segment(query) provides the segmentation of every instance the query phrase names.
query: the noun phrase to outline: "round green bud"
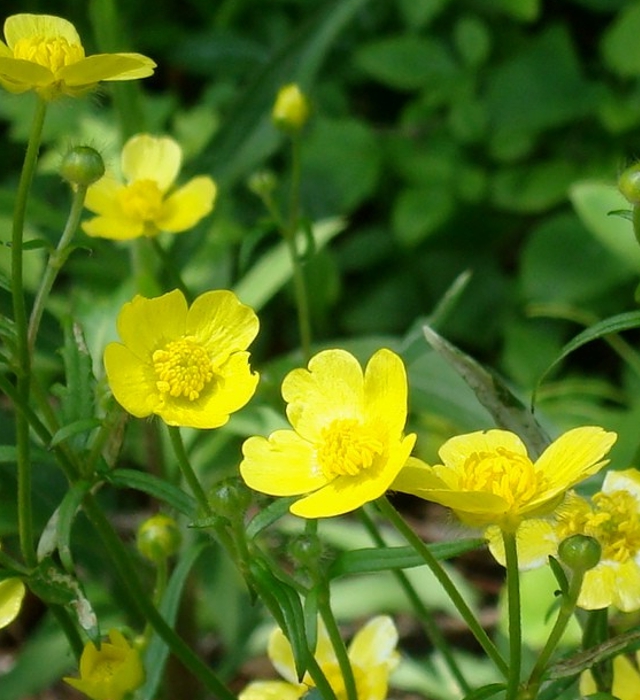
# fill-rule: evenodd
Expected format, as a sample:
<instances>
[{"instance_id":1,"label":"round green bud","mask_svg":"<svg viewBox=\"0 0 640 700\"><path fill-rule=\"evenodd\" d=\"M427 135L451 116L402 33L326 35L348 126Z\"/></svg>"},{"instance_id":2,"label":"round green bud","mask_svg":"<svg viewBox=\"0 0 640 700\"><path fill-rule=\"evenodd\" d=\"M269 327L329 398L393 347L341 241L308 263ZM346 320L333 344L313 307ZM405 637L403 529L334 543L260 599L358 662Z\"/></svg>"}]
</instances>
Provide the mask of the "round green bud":
<instances>
[{"instance_id":1,"label":"round green bud","mask_svg":"<svg viewBox=\"0 0 640 700\"><path fill-rule=\"evenodd\" d=\"M139 551L145 558L157 563L169 558L177 552L181 543L181 533L175 520L164 514L157 514L144 521L138 528L136 539L136 544Z\"/></svg>"},{"instance_id":2,"label":"round green bud","mask_svg":"<svg viewBox=\"0 0 640 700\"><path fill-rule=\"evenodd\" d=\"M318 537L302 534L291 541L288 548L288 553L291 559L296 562L302 568L313 570L317 569L323 550L322 544Z\"/></svg>"},{"instance_id":3,"label":"round green bud","mask_svg":"<svg viewBox=\"0 0 640 700\"><path fill-rule=\"evenodd\" d=\"M275 175L270 171L266 170L262 170L252 174L249 178L247 185L250 191L262 198L267 197L273 193L277 185L277 181Z\"/></svg>"},{"instance_id":4,"label":"round green bud","mask_svg":"<svg viewBox=\"0 0 640 700\"><path fill-rule=\"evenodd\" d=\"M99 152L92 148L87 146L76 146L69 151L62 160L60 167L60 174L67 181L73 185L77 185L88 186L99 180L105 174L105 168L103 159Z\"/></svg>"},{"instance_id":5,"label":"round green bud","mask_svg":"<svg viewBox=\"0 0 640 700\"><path fill-rule=\"evenodd\" d=\"M640 162L632 165L625 169L619 177L618 182L618 188L625 198L632 204L640 204Z\"/></svg>"},{"instance_id":6,"label":"round green bud","mask_svg":"<svg viewBox=\"0 0 640 700\"><path fill-rule=\"evenodd\" d=\"M245 486L241 479L237 477L230 477L219 482L212 487L208 498L210 506L216 515L224 517L230 521L235 521L236 519L244 517L245 512L251 501L251 493Z\"/></svg>"},{"instance_id":7,"label":"round green bud","mask_svg":"<svg viewBox=\"0 0 640 700\"><path fill-rule=\"evenodd\" d=\"M574 571L586 571L595 567L600 561L602 552L600 543L592 537L580 534L576 534L565 539L561 542L558 548L558 554L561 561L569 568Z\"/></svg>"}]
</instances>

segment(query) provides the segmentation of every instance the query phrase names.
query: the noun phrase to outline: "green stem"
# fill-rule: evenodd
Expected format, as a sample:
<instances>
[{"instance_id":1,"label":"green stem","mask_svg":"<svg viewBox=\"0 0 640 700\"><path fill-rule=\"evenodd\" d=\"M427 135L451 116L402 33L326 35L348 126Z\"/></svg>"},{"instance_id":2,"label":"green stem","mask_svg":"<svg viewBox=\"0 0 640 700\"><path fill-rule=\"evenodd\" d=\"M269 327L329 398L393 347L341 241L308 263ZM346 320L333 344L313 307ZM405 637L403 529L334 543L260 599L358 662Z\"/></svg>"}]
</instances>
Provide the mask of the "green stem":
<instances>
[{"instance_id":1,"label":"green stem","mask_svg":"<svg viewBox=\"0 0 640 700\"><path fill-rule=\"evenodd\" d=\"M346 647L330 605L329 590L328 582L319 582L318 601L318 609L321 617L325 625L329 639L336 656L344 684L346 693L347 700L358 700L358 695L353 671Z\"/></svg>"},{"instance_id":2,"label":"green stem","mask_svg":"<svg viewBox=\"0 0 640 700\"><path fill-rule=\"evenodd\" d=\"M68 611L63 606L51 604L49 608L63 631L76 660L78 662L84 649L84 644L76 626L73 621Z\"/></svg>"},{"instance_id":3,"label":"green stem","mask_svg":"<svg viewBox=\"0 0 640 700\"><path fill-rule=\"evenodd\" d=\"M506 580L508 600L508 627L510 656L509 657L509 672L507 683L506 700L515 700L518 696L521 675L522 649L521 605L520 592L520 586L518 564L518 556L515 532L501 531L504 545L506 568Z\"/></svg>"},{"instance_id":4,"label":"green stem","mask_svg":"<svg viewBox=\"0 0 640 700\"><path fill-rule=\"evenodd\" d=\"M509 674L509 667L497 648L481 625L447 573L423 541L417 536L391 504L385 496L375 501L385 516L423 559L453 603L471 632L485 652L499 670L507 678Z\"/></svg>"},{"instance_id":5,"label":"green stem","mask_svg":"<svg viewBox=\"0 0 640 700\"><path fill-rule=\"evenodd\" d=\"M461 691L466 695L470 693L472 689L463 674L454 656L450 647L431 613L425 605L403 570L393 570L392 572L410 602L412 607L424 628L435 649L439 652L452 675L457 682ZM365 527L375 543L380 547L387 546L374 521L364 509L359 509L359 516Z\"/></svg>"},{"instance_id":6,"label":"green stem","mask_svg":"<svg viewBox=\"0 0 640 700\"><path fill-rule=\"evenodd\" d=\"M199 505L202 511L206 515L211 515L212 511L205 493L190 463L182 438L179 427L171 426L167 426L168 431L172 446L182 473Z\"/></svg>"},{"instance_id":7,"label":"green stem","mask_svg":"<svg viewBox=\"0 0 640 700\"><path fill-rule=\"evenodd\" d=\"M171 254L166 251L159 241L157 236L154 236L149 239L152 247L160 259L165 270L169 275L174 285L182 292L189 303L193 300L193 296L181 276L173 261Z\"/></svg>"},{"instance_id":8,"label":"green stem","mask_svg":"<svg viewBox=\"0 0 640 700\"><path fill-rule=\"evenodd\" d=\"M38 97L18 187L13 217L11 259L11 286L14 320L16 332L16 383L17 393L24 405L29 404L31 362L28 339L28 327L23 279L23 237L27 203L35 171L47 107L47 102ZM34 543L32 501L32 471L30 458L29 425L23 413L18 411L16 415L16 437L18 480L18 526L21 549L24 560L30 566L35 566L37 561Z\"/></svg>"},{"instance_id":9,"label":"green stem","mask_svg":"<svg viewBox=\"0 0 640 700\"><path fill-rule=\"evenodd\" d=\"M88 494L84 502L85 512L96 529L132 603L151 625L155 631L165 642L171 651L186 669L190 671L217 700L237 700L234 696L218 678L214 672L199 658L176 632L170 627L150 600L123 545L92 494Z\"/></svg>"},{"instance_id":10,"label":"green stem","mask_svg":"<svg viewBox=\"0 0 640 700\"><path fill-rule=\"evenodd\" d=\"M581 590L585 572L577 570L573 572L568 590L564 596L553 628L532 670L527 683L524 697L533 700L537 695L545 669L551 656L562 637L575 611L578 598Z\"/></svg>"},{"instance_id":11,"label":"green stem","mask_svg":"<svg viewBox=\"0 0 640 700\"><path fill-rule=\"evenodd\" d=\"M50 256L34 302L29 323L28 334L29 351L33 351L44 308L58 273L66 261L71 251L71 241L78 228L82 214L87 189L87 185L78 185L74 191L71 208L61 237L55 250Z\"/></svg>"}]
</instances>

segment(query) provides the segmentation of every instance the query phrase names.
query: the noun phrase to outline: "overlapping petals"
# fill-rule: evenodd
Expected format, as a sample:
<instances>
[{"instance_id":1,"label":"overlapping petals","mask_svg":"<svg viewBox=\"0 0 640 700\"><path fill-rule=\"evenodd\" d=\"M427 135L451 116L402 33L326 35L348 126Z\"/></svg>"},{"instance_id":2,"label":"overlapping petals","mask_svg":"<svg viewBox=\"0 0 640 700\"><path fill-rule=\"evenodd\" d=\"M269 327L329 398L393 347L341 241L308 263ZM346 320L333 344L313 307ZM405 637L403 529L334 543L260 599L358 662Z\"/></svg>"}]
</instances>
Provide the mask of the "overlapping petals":
<instances>
[{"instance_id":1,"label":"overlapping petals","mask_svg":"<svg viewBox=\"0 0 640 700\"><path fill-rule=\"evenodd\" d=\"M357 632L348 649L348 655L354 674L358 700L386 700L389 676L399 661L399 656L396 650L399 635L390 617L379 616L372 619ZM308 672L298 683L291 646L279 628L271 634L268 646L268 656L284 681L257 681L250 684L240 693L239 700L299 700L315 685ZM314 656L339 700L346 700L346 691L336 656L323 623L318 621L318 637Z\"/></svg>"},{"instance_id":2,"label":"overlapping petals","mask_svg":"<svg viewBox=\"0 0 640 700\"><path fill-rule=\"evenodd\" d=\"M98 216L82 223L83 230L90 236L121 240L127 240L143 236L153 236L162 231L173 233L183 232L191 228L212 211L217 191L214 181L208 176L198 176L175 190L174 185L180 171L182 160L182 150L176 141L168 137L156 137L146 134L139 134L128 140L121 153L121 169L124 182L109 173L88 189L84 206Z\"/></svg>"},{"instance_id":3,"label":"overlapping petals","mask_svg":"<svg viewBox=\"0 0 640 700\"><path fill-rule=\"evenodd\" d=\"M604 457L616 440L616 435L597 427L582 427L568 431L551 444L535 463L530 459L525 446L515 434L501 429L470 433L452 438L443 445L439 453L443 463L432 467L416 459L410 460L393 484L393 488L450 507L463 523L476 527L486 527L494 525L505 531L515 532L523 520L549 513L561 502L567 490L597 471L607 463Z\"/></svg>"},{"instance_id":4,"label":"overlapping petals","mask_svg":"<svg viewBox=\"0 0 640 700\"><path fill-rule=\"evenodd\" d=\"M7 18L4 25L5 42L0 42L0 85L14 94L34 90L45 100L52 100L62 95L77 96L89 91L102 81L134 80L152 75L156 63L145 56L135 53L98 54L87 57L76 29L70 22L59 17L43 14L17 14Z\"/></svg>"},{"instance_id":5,"label":"overlapping petals","mask_svg":"<svg viewBox=\"0 0 640 700\"><path fill-rule=\"evenodd\" d=\"M92 642L88 642L85 646L80 659L80 678L64 677L65 682L85 694L93 700L122 700L143 683L144 679L144 671L139 652L128 643L120 631L114 629L109 632L110 642L102 642L99 650Z\"/></svg>"},{"instance_id":6,"label":"overlapping petals","mask_svg":"<svg viewBox=\"0 0 640 700\"><path fill-rule=\"evenodd\" d=\"M258 333L259 322L253 310L240 302L232 292L224 290L211 291L200 295L189 308L185 298L178 289L151 300L138 295L124 306L116 324L122 341L109 344L105 351L104 359L109 384L116 399L128 412L137 417L159 415L168 425L201 428L214 428L225 424L231 414L244 406L254 394L259 376L250 369L248 347Z\"/></svg>"},{"instance_id":7,"label":"overlapping petals","mask_svg":"<svg viewBox=\"0 0 640 700\"><path fill-rule=\"evenodd\" d=\"M240 468L243 479L253 489L275 496L307 495L293 504L291 510L294 514L309 518L334 516L351 511L381 496L388 488L408 458L417 436L403 434L407 412L407 381L405 369L399 356L387 349L380 350L372 356L364 372L356 359L344 350L334 349L321 352L312 358L307 369L295 369L283 381L282 394L287 404L287 414L293 430L278 430L268 438L253 436L242 445L244 458Z\"/></svg>"}]
</instances>

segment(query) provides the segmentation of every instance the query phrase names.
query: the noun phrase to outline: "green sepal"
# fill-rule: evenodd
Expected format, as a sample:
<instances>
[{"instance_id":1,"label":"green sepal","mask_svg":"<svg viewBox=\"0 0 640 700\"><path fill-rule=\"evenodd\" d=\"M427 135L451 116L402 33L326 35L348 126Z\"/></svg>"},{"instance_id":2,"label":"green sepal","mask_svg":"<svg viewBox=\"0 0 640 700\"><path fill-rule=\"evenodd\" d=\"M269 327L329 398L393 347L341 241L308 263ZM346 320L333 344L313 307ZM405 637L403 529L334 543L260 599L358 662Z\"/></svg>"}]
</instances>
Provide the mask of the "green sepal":
<instances>
[{"instance_id":1,"label":"green sepal","mask_svg":"<svg viewBox=\"0 0 640 700\"><path fill-rule=\"evenodd\" d=\"M567 594L569 587L569 583L564 569L559 561L554 556L548 556L549 563L551 570L559 585L560 591L563 595Z\"/></svg>"}]
</instances>

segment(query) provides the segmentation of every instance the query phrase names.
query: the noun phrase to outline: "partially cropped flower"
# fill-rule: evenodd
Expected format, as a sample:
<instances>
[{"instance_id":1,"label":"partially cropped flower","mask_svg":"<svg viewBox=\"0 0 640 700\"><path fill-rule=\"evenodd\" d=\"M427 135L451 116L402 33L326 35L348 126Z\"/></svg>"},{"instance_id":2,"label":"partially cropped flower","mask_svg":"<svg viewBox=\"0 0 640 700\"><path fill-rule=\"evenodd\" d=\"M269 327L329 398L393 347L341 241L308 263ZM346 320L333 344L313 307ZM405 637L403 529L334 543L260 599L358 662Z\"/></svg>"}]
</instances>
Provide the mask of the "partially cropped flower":
<instances>
[{"instance_id":1,"label":"partially cropped flower","mask_svg":"<svg viewBox=\"0 0 640 700\"><path fill-rule=\"evenodd\" d=\"M139 652L129 644L120 631L114 629L109 632L110 642L102 642L99 651L93 642L88 642L85 646L80 659L80 678L65 677L63 681L87 695L92 700L121 700L144 683L144 671Z\"/></svg>"},{"instance_id":2,"label":"partially cropped flower","mask_svg":"<svg viewBox=\"0 0 640 700\"><path fill-rule=\"evenodd\" d=\"M10 92L19 94L33 89L45 100L50 101L62 95L77 96L90 91L101 81L115 81L139 79L152 75L156 63L142 54L129 53L98 54L87 57L78 34L73 25L65 19L45 14L16 14L7 18L4 25L5 43L0 40L0 85Z\"/></svg>"},{"instance_id":3,"label":"partially cropped flower","mask_svg":"<svg viewBox=\"0 0 640 700\"><path fill-rule=\"evenodd\" d=\"M348 655L353 670L358 700L386 700L389 675L400 661L397 650L398 634L392 619L386 616L379 616L372 619L358 631L348 648ZM299 700L315 685L308 672L298 683L291 646L278 627L271 635L268 646L268 656L284 681L257 681L249 684L239 695L239 700ZM344 681L324 624L319 620L317 645L314 654L315 658L332 688L338 700L347 700Z\"/></svg>"},{"instance_id":4,"label":"partially cropped flower","mask_svg":"<svg viewBox=\"0 0 640 700\"><path fill-rule=\"evenodd\" d=\"M84 206L98 216L82 223L83 230L90 236L119 240L128 240L143 236L154 236L161 232L179 233L194 227L200 220L212 211L217 193L215 182L208 176L197 176L175 190L174 185L182 164L182 150L176 141L168 137L156 137L146 134L139 134L129 139L124 146L121 156L121 169L124 183L109 173L88 188Z\"/></svg>"},{"instance_id":5,"label":"partially cropped flower","mask_svg":"<svg viewBox=\"0 0 640 700\"><path fill-rule=\"evenodd\" d=\"M282 385L282 394L287 404L287 415L294 430L277 430L268 437L250 437L243 445L244 459L240 467L242 477L251 488L274 496L307 495L290 506L292 513L306 518L327 517L352 511L384 494L408 458L416 439L415 434L404 436L407 408L407 377L401 358L388 349L381 349L372 356L364 372L356 359L345 350L333 349L320 352L311 359L307 369L295 369L286 376Z\"/></svg>"},{"instance_id":6,"label":"partially cropped flower","mask_svg":"<svg viewBox=\"0 0 640 700\"><path fill-rule=\"evenodd\" d=\"M17 578L9 578L0 581L0 629L6 627L16 618L20 611L25 593L25 586L21 579Z\"/></svg>"},{"instance_id":7,"label":"partially cropped flower","mask_svg":"<svg viewBox=\"0 0 640 700\"><path fill-rule=\"evenodd\" d=\"M515 532L524 520L547 514L559 505L568 489L596 472L608 462L603 459L616 440L616 434L597 427L582 427L568 431L553 442L535 462L530 459L525 446L516 434L503 430L492 430L461 435L448 440L438 451L443 464L430 466L413 458L394 481L393 488L450 507L463 523L476 527L498 526L503 531Z\"/></svg>"},{"instance_id":8,"label":"partially cropped flower","mask_svg":"<svg viewBox=\"0 0 640 700\"><path fill-rule=\"evenodd\" d=\"M612 695L619 700L640 700L640 673L638 669L640 662L640 652L636 652L634 656L635 664L627 657L623 655L616 656L613 660L613 681L611 691ZM597 692L597 687L590 670L582 673L580 680L580 694L582 698Z\"/></svg>"},{"instance_id":9,"label":"partially cropped flower","mask_svg":"<svg viewBox=\"0 0 640 700\"><path fill-rule=\"evenodd\" d=\"M292 83L284 86L278 92L272 112L272 118L275 125L285 131L296 132L302 128L308 119L310 112L309 102L297 84Z\"/></svg>"},{"instance_id":10,"label":"partially cropped flower","mask_svg":"<svg viewBox=\"0 0 640 700\"><path fill-rule=\"evenodd\" d=\"M117 325L122 342L110 343L105 350L104 360L109 384L116 399L128 412L137 417L159 415L168 425L198 428L212 428L224 425L231 414L244 406L254 394L259 376L251 372L247 348L258 333L259 320L251 308L242 304L231 291L220 290L203 293L189 307L183 294L178 289L158 297L149 299L139 295L124 305L118 318Z\"/></svg>"}]
</instances>

